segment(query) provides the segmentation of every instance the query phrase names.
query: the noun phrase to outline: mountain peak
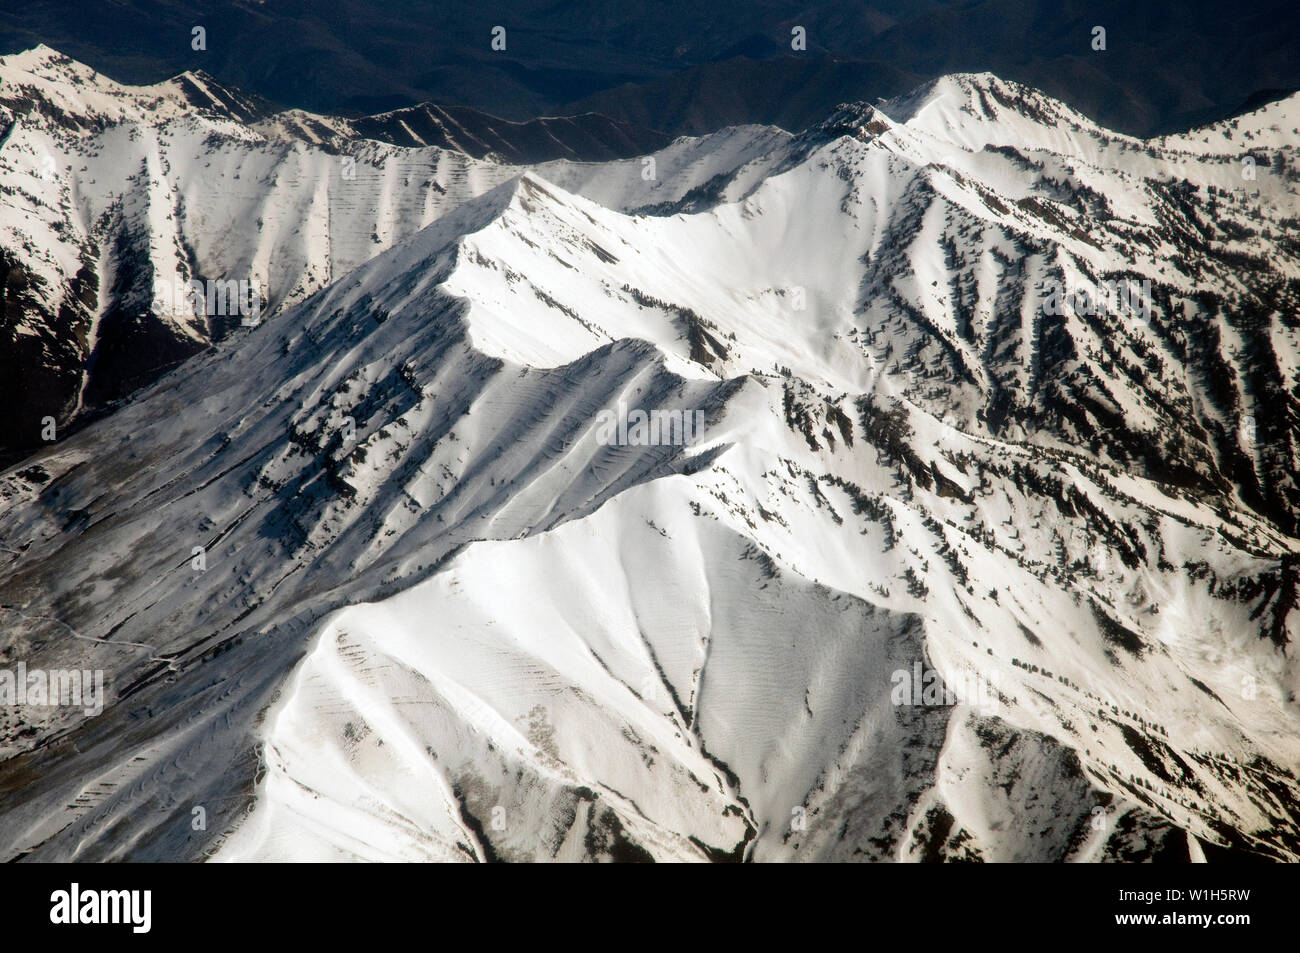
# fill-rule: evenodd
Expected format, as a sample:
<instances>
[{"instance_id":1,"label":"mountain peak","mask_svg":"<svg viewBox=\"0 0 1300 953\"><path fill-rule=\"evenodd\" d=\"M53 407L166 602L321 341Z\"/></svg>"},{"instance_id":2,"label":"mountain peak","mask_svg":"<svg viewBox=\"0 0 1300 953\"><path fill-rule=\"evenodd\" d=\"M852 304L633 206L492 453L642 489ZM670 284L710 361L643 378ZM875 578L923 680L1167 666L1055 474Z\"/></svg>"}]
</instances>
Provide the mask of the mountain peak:
<instances>
[{"instance_id":1,"label":"mountain peak","mask_svg":"<svg viewBox=\"0 0 1300 953\"><path fill-rule=\"evenodd\" d=\"M1037 89L984 72L946 74L926 83L911 92L882 103L879 110L910 131L953 144L967 151L978 152L985 148L1009 146L1024 150L1048 150L1063 154L1076 154L1095 159L1106 149L1140 146L1142 141L1104 128L1073 108Z\"/></svg>"},{"instance_id":2,"label":"mountain peak","mask_svg":"<svg viewBox=\"0 0 1300 953\"><path fill-rule=\"evenodd\" d=\"M833 113L822 122L807 131L818 138L830 139L845 136L866 140L889 130L893 122L876 108L864 102L840 104Z\"/></svg>"},{"instance_id":3,"label":"mountain peak","mask_svg":"<svg viewBox=\"0 0 1300 953\"><path fill-rule=\"evenodd\" d=\"M77 62L57 50L42 43L28 49L7 55L0 56L0 66L10 67L14 69L34 71L42 66L56 62Z\"/></svg>"},{"instance_id":4,"label":"mountain peak","mask_svg":"<svg viewBox=\"0 0 1300 953\"><path fill-rule=\"evenodd\" d=\"M101 85L103 81L93 68L45 44L40 44L26 50L0 57L0 74L7 82L18 83L24 75L34 79L51 83Z\"/></svg>"},{"instance_id":5,"label":"mountain peak","mask_svg":"<svg viewBox=\"0 0 1300 953\"><path fill-rule=\"evenodd\" d=\"M503 163L533 163L560 159L598 161L646 155L669 144L671 136L589 111L575 116L541 117L518 123L465 107L423 103L383 113L351 119L294 109L284 110L262 98L226 83L202 69L187 70L152 85L132 86L118 82L44 44L0 59L0 88L0 101L54 133L63 128L76 135L126 121L154 125L195 114L256 126L257 132L271 139L301 141L316 145L366 139L409 148L437 147Z\"/></svg>"},{"instance_id":6,"label":"mountain peak","mask_svg":"<svg viewBox=\"0 0 1300 953\"><path fill-rule=\"evenodd\" d=\"M998 123L1010 115L1017 115L1041 125L1053 125L1063 122L1079 127L1098 128L1091 120L1043 91L986 72L946 74L926 83L909 93L888 101L883 107L888 114L900 122L923 121L927 115L938 113L948 117L960 114L964 122Z\"/></svg>"},{"instance_id":7,"label":"mountain peak","mask_svg":"<svg viewBox=\"0 0 1300 953\"><path fill-rule=\"evenodd\" d=\"M158 86L175 90L188 104L198 109L208 110L244 123L253 122L273 114L275 110L263 100L223 84L205 71L200 69L183 72Z\"/></svg>"}]
</instances>

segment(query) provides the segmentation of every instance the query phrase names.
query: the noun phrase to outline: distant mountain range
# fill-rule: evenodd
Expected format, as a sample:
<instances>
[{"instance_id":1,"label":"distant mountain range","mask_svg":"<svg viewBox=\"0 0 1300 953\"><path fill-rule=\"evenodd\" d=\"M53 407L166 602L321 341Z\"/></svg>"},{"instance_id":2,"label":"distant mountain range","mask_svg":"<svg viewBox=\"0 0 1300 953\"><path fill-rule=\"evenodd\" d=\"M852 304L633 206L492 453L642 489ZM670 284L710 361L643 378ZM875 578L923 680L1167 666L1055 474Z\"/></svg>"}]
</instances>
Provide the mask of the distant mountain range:
<instances>
[{"instance_id":1,"label":"distant mountain range","mask_svg":"<svg viewBox=\"0 0 1300 953\"><path fill-rule=\"evenodd\" d=\"M1300 96L1274 97L1228 121L1145 141L1112 131L1043 92L984 72L943 75L884 102L846 102L798 132L749 124L667 142L598 117L517 126L432 107L361 120L276 110L199 72L128 88L45 46L0 60L0 384L11 463L0 476L0 671L104 673L103 712L29 702L0 706L0 860L870 860L1099 861L1300 859L1300 674L1292 653L1300 627Z\"/></svg>"},{"instance_id":2,"label":"distant mountain range","mask_svg":"<svg viewBox=\"0 0 1300 953\"><path fill-rule=\"evenodd\" d=\"M1111 128L1139 137L1169 133L1227 117L1261 91L1300 89L1300 8L1286 0L1271 0L1230 9L1210 1L973 0L957 3L932 0L833 0L810 7L790 0L725 0L704 5L675 0L644 6L570 0L491 2L396 0L379 5L367 1L131 0L78 6L73 16L63 0L32 0L0 12L0 53L47 43L127 83L150 84L184 71L203 70L222 81L283 105L357 116L431 103L472 108L514 120L592 112L673 135L706 133L734 124L775 124L795 133L820 120L839 103L899 95L943 73L987 71L1043 90ZM495 26L506 27L504 51L490 47ZM806 50L792 50L793 28L805 29ZM205 49L192 50L192 29L202 25ZM1105 50L1093 49L1096 25L1105 28Z\"/></svg>"}]
</instances>

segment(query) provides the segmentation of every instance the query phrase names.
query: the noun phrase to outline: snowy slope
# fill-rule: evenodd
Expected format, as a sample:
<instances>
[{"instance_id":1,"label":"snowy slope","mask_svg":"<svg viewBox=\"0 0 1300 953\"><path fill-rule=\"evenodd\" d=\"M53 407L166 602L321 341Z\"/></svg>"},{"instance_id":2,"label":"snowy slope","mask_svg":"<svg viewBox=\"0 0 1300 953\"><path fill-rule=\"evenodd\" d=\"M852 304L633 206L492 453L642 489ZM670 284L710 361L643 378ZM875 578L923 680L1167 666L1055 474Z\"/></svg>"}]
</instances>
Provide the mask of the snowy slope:
<instances>
[{"instance_id":1,"label":"snowy slope","mask_svg":"<svg viewBox=\"0 0 1300 953\"><path fill-rule=\"evenodd\" d=\"M33 667L103 667L110 694L102 716L32 706L3 712L0 787L23 792L0 806L6 859L1129 860L1245 852L1300 859L1300 736L1295 695L1297 341L1297 98L1220 127L1146 144L1112 134L1036 92L985 75L948 77L880 108L851 104L799 136L751 127L673 143L646 159L519 167L436 149L362 144L352 180L331 148L210 111L114 122L78 145L18 126L0 152L9 211L27 201L47 224L5 216L29 240L23 267L71 293L78 240L121 310L172 277L256 275L269 303L255 329L147 310L197 354L101 419L0 474L0 654ZM704 429L686 445L609 444L599 422L618 407L699 412ZM1048 283L1090 287L1113 275L1151 283L1147 310L1043 310ZM61 149L62 191L28 189L40 143ZM898 696L899 672L950 688L949 704ZM1223 142L1271 154L1251 181ZM80 318L93 338L111 315L97 301Z\"/></svg>"},{"instance_id":2,"label":"snowy slope","mask_svg":"<svg viewBox=\"0 0 1300 953\"><path fill-rule=\"evenodd\" d=\"M390 117L352 122L293 111L278 114L201 74L186 74L148 88L120 85L45 46L0 59L0 174L9 185L0 196L0 259L13 300L0 329L0 393L23 408L0 428L0 455L13 456L39 445L43 418L54 417L62 430L119 399L228 334L240 317L187 311L182 298L188 282L242 282L256 290L262 318L303 299L455 207L517 174L500 157L549 151L528 142L549 132L505 123L471 140L448 132L442 145L413 148L380 141ZM594 186L604 197L619 190L614 177L625 177L627 201L677 200L695 185L754 157L741 146L718 149L718 159L678 157L691 149L670 145L664 160L679 185L663 194L618 171L629 164L618 160ZM553 154L584 156L583 137L609 136L613 131L592 119L592 129L566 127ZM557 175L584 178L590 163L567 161L549 165ZM750 135L771 138L772 130L753 130Z\"/></svg>"}]
</instances>

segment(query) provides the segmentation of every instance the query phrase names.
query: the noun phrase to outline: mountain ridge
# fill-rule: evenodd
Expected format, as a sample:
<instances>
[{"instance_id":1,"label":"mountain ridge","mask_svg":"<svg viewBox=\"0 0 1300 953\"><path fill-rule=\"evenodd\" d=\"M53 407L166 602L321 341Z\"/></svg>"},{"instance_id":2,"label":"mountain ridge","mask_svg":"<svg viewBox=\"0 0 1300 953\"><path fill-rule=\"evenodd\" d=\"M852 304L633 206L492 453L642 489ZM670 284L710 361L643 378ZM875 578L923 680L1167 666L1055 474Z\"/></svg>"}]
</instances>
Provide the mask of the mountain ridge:
<instances>
[{"instance_id":1,"label":"mountain ridge","mask_svg":"<svg viewBox=\"0 0 1300 953\"><path fill-rule=\"evenodd\" d=\"M197 66L272 100L323 112L370 113L430 101L480 108L520 121L540 115L591 110L677 135L707 133L728 125L772 122L794 132L820 120L839 101L900 94L936 76L980 68L1034 86L1131 135L1160 135L1225 116L1257 90L1300 86L1296 52L1284 39L1297 28L1296 12L1288 3L1267 2L1229 20L1211 4L1148 3L1040 4L994 0L955 6L921 0L820 4L813 9L785 2L732 3L704 12L682 3L651 12L630 8L608 14L584 4L518 3L493 15L479 5L406 0L378 14L369 5L344 0L326 9L213 2L198 15L180 3L130 1L70 18L61 4L34 0L18 12L0 15L0 50L22 49L43 40L107 72L141 84ZM510 30L509 50L491 50L491 29L501 24ZM196 20L207 29L202 51L190 44ZM794 27L806 30L807 50L791 49ZM1092 49L1096 26L1107 30L1107 49ZM1250 56L1225 55L1225 46L1258 52Z\"/></svg>"}]
</instances>

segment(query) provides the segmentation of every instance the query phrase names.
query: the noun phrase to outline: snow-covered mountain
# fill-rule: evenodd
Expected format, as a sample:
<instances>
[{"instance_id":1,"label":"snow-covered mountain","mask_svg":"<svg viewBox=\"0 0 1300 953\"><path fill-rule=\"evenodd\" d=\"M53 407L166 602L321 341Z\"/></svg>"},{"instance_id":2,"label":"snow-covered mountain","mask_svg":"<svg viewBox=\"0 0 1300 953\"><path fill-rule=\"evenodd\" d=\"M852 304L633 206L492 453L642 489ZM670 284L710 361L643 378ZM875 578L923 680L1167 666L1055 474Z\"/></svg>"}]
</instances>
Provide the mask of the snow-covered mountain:
<instances>
[{"instance_id":1,"label":"snow-covered mountain","mask_svg":"<svg viewBox=\"0 0 1300 953\"><path fill-rule=\"evenodd\" d=\"M0 101L11 116L0 156L0 248L6 249L0 387L32 453L0 477L0 659L35 670L104 669L104 712L30 705L0 712L0 853L11 859L1211 860L1236 851L1300 860L1300 707L1296 703L1297 430L1300 360L1300 96L1183 136L1143 142L1111 133L1044 95L986 74L949 76L880 106L848 105L800 136L753 126L675 142L644 158L517 165L439 147L359 140L338 119L267 113L204 79L131 91L42 49L0 65ZM167 306L190 278L250 281L263 294L257 324ZM42 417L66 420L112 409L52 446L39 447ZM185 362L109 408L162 368L161 353Z\"/></svg>"},{"instance_id":2,"label":"snow-covered mountain","mask_svg":"<svg viewBox=\"0 0 1300 953\"><path fill-rule=\"evenodd\" d=\"M267 314L300 300L462 201L506 179L514 170L500 162L532 157L586 159L637 154L665 137L590 116L512 124L468 111L423 107L353 121L281 111L193 72L150 87L125 87L46 47L0 59L0 278L6 291L0 328L0 396L18 411L0 425L0 460L40 443L43 419L52 415L61 429L103 409L226 335L237 316L178 313L176 291L192 280L251 282ZM390 147L389 142L420 142L445 147L416 150Z\"/></svg>"}]
</instances>

